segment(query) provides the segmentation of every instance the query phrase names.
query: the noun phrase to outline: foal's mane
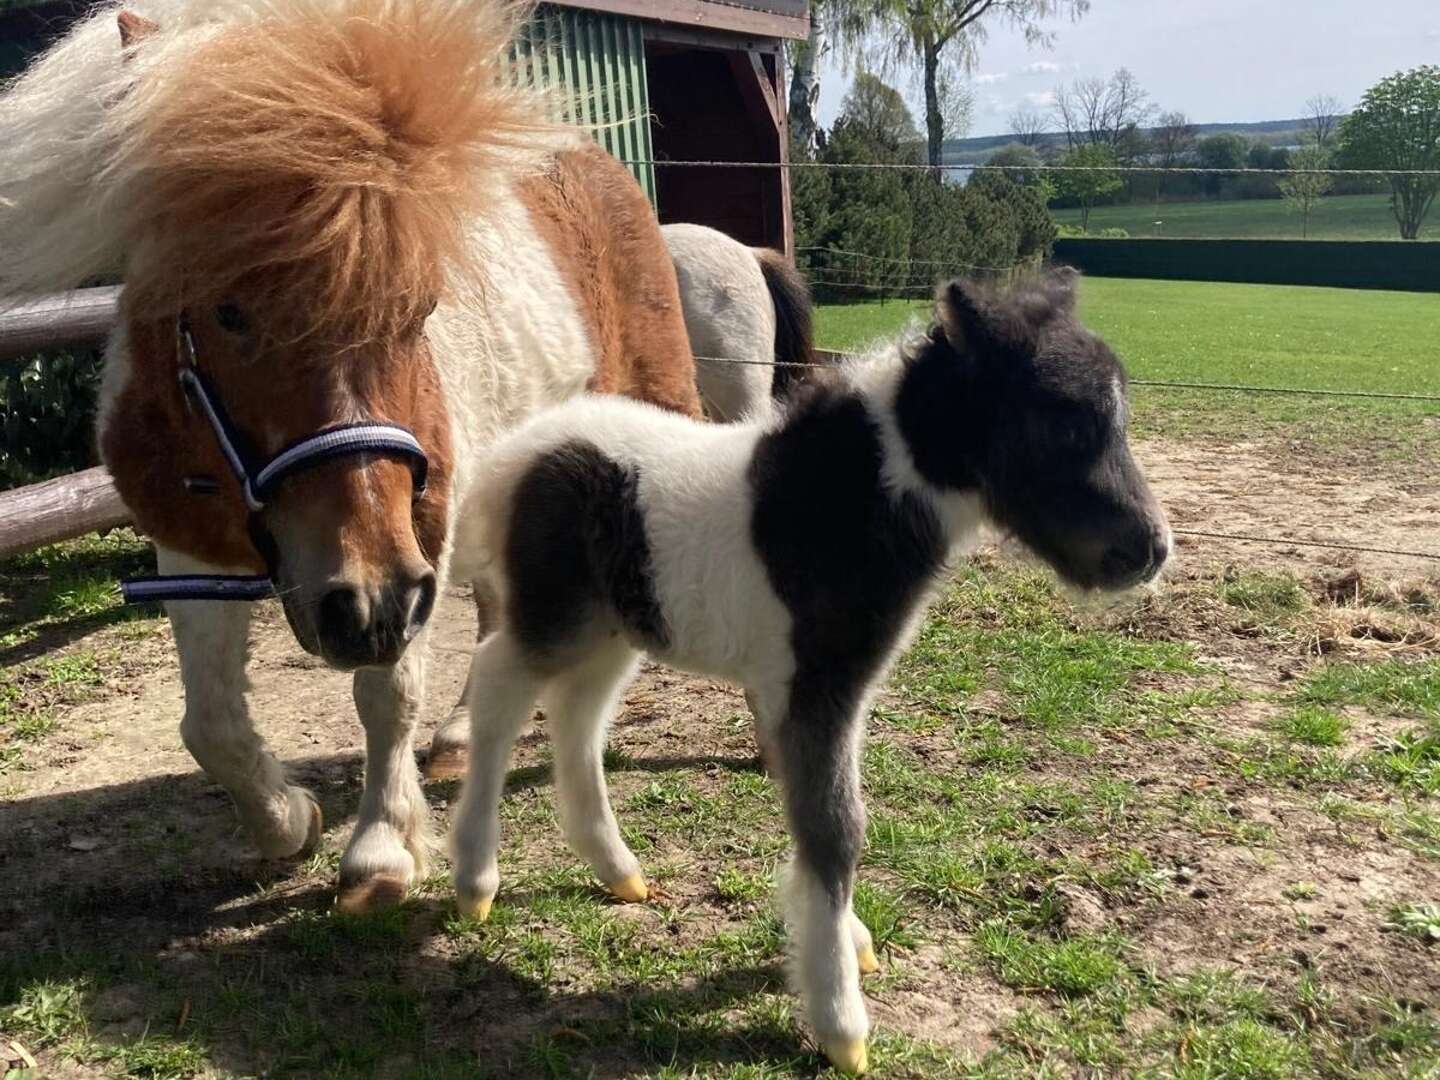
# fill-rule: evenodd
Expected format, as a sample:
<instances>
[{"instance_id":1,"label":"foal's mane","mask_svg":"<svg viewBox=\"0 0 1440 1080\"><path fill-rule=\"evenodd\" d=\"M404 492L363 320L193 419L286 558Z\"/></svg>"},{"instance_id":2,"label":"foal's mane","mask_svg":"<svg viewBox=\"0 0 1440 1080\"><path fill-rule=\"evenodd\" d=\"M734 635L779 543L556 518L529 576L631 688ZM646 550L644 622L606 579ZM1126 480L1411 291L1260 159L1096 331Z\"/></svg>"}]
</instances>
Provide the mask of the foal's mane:
<instances>
[{"instance_id":1,"label":"foal's mane","mask_svg":"<svg viewBox=\"0 0 1440 1080\"><path fill-rule=\"evenodd\" d=\"M480 271L467 258L466 221L483 213L498 180L539 166L564 133L549 122L539 94L504 79L504 54L529 5L504 0L136 0L136 9L159 27L122 53L114 5L93 16L0 97L0 143L10 143L0 168L0 293L64 288L95 274L124 271L130 303L143 315L168 316L187 304L217 300L239 286L250 300L303 304L302 333L337 331L350 341L391 334L424 315L444 285Z\"/></svg>"}]
</instances>

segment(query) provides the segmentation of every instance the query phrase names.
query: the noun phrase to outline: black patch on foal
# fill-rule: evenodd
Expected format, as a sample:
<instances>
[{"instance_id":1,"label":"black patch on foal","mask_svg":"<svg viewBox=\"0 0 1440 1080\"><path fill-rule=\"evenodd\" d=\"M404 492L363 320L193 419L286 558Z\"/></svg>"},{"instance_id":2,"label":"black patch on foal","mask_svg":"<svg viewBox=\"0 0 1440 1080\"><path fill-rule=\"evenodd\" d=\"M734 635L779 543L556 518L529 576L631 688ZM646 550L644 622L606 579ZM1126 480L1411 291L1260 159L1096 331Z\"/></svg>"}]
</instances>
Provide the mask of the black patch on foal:
<instances>
[{"instance_id":1,"label":"black patch on foal","mask_svg":"<svg viewBox=\"0 0 1440 1080\"><path fill-rule=\"evenodd\" d=\"M538 457L516 484L506 545L506 560L511 580L510 622L523 647L539 656L551 655L573 640L602 613L610 612L648 648L663 648L668 642L669 632L654 591L651 552L638 502L638 472L611 459L592 443L576 439Z\"/></svg>"},{"instance_id":2,"label":"black patch on foal","mask_svg":"<svg viewBox=\"0 0 1440 1080\"><path fill-rule=\"evenodd\" d=\"M847 778L854 743L851 730L861 698L943 564L946 551L940 524L928 505L910 495L893 496L882 483L882 437L859 395L850 390L827 384L800 389L789 423L759 441L749 471L754 497L752 539L773 588L793 617L791 644L797 663L786 715L779 728L790 818L800 852L837 902L858 859L864 831L863 809Z\"/></svg>"}]
</instances>

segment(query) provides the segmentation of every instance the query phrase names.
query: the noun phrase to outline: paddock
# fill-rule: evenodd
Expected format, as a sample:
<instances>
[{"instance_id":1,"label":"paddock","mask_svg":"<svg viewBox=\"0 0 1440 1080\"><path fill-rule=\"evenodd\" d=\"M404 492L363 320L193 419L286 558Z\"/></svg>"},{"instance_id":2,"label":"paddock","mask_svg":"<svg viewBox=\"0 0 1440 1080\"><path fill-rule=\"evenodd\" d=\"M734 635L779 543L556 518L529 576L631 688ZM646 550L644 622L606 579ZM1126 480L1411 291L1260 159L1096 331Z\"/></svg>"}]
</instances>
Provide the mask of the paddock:
<instances>
[{"instance_id":1,"label":"paddock","mask_svg":"<svg viewBox=\"0 0 1440 1080\"><path fill-rule=\"evenodd\" d=\"M864 772L871 821L857 909L875 934L883 969L863 984L876 1029L871 1064L887 1077L1153 1069L1162 1074L1284 1076L1348 1071L1423 1075L1437 1048L1436 899L1440 894L1437 746L1440 580L1434 565L1401 556L1182 538L1177 569L1159 592L1116 607L1075 606L1013 552L991 549L957 577L873 712ZM743 700L732 689L649 667L626 700L607 761L621 828L658 889L646 905L615 905L557 840L543 727L522 738L503 802L502 894L485 926L456 918L444 863L399 910L360 918L331 913L332 881L359 797L360 734L350 717L349 682L298 651L274 602L263 605L252 636L254 705L278 754L320 797L328 827L319 850L301 865L260 862L240 834L227 796L193 767L174 730L182 701L167 623L115 607L110 581L147 563L143 546L123 529L10 561L0 593L0 797L0 1058L34 1057L53 1075L806 1076L821 1068L783 974L784 942L768 894L785 836L770 784L757 765ZM1277 420L1218 435L1173 422L1187 410L1172 395L1139 414L1139 454L1175 524L1257 535L1357 537L1372 547L1433 550L1440 533L1440 492L1428 463L1433 414L1385 427L1405 454L1324 417L1302 448ZM428 728L458 692L473 635L473 610L457 593L440 603ZM431 810L444 825L458 789L427 784ZM820 342L836 344L834 311L821 310Z\"/></svg>"}]
</instances>

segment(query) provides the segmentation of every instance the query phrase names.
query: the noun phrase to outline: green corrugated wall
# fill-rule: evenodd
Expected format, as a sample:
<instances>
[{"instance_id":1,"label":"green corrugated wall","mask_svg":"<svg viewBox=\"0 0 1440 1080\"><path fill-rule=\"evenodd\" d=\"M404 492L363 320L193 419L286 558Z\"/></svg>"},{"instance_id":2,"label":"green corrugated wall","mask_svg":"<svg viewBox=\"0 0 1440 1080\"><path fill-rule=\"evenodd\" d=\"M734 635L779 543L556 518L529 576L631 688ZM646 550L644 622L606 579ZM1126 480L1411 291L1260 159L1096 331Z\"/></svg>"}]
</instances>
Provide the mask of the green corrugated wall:
<instances>
[{"instance_id":1,"label":"green corrugated wall","mask_svg":"<svg viewBox=\"0 0 1440 1080\"><path fill-rule=\"evenodd\" d=\"M572 121L592 130L598 142L631 169L653 204L655 200L654 169L648 163L652 158L647 81L642 26L635 20L582 10L541 7L512 53L515 78L559 89Z\"/></svg>"}]
</instances>

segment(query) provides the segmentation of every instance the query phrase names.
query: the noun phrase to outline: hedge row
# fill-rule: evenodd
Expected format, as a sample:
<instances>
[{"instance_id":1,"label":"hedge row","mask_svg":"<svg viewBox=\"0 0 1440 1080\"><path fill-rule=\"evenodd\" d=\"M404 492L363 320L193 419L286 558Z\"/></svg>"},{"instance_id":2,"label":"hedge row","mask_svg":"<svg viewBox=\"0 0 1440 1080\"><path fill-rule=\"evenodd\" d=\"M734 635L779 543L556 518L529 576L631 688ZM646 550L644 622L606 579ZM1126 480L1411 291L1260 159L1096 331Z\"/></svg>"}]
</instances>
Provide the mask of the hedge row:
<instances>
[{"instance_id":1,"label":"hedge row","mask_svg":"<svg viewBox=\"0 0 1440 1080\"><path fill-rule=\"evenodd\" d=\"M1323 286L1429 292L1440 292L1440 243L1405 241L1296 241L1274 240L1143 239L1061 239L1054 243L1054 260L1095 276Z\"/></svg>"}]
</instances>

